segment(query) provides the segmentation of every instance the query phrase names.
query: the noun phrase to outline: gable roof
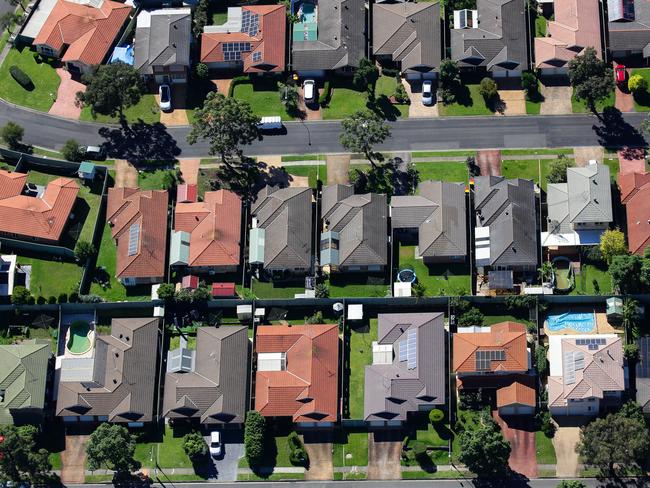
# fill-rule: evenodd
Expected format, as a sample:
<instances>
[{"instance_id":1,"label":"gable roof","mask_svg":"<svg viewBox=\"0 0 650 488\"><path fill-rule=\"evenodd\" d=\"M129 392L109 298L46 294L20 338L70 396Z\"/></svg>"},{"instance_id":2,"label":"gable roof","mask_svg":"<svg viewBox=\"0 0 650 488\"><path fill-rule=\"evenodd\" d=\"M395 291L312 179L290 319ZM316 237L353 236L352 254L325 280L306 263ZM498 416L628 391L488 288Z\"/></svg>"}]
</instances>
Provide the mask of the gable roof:
<instances>
[{"instance_id":1,"label":"gable roof","mask_svg":"<svg viewBox=\"0 0 650 488\"><path fill-rule=\"evenodd\" d=\"M405 196L393 196L391 200L391 225L393 229L419 228L419 240L418 249L420 257L463 256L467 254L467 228L465 188L464 183L452 183L428 180L420 183L418 187L419 195Z\"/></svg>"},{"instance_id":2,"label":"gable roof","mask_svg":"<svg viewBox=\"0 0 650 488\"><path fill-rule=\"evenodd\" d=\"M190 232L189 258L188 266L238 266L240 261L241 209L241 199L233 192L224 189L216 191L206 192L202 202L178 203L175 208L175 231Z\"/></svg>"},{"instance_id":3,"label":"gable roof","mask_svg":"<svg viewBox=\"0 0 650 488\"><path fill-rule=\"evenodd\" d=\"M46 381L48 369L48 361L51 355L50 344L29 341L14 345L0 345L0 388L4 393L4 397L0 404L0 424L14 424L15 416L20 415L22 411L29 414L36 410L42 410L45 402Z\"/></svg>"},{"instance_id":4,"label":"gable roof","mask_svg":"<svg viewBox=\"0 0 650 488\"><path fill-rule=\"evenodd\" d=\"M408 412L414 412L425 406L441 405L445 403L445 346L444 313L405 313L403 314L379 314L378 319L378 341L372 345L392 346L392 362L388 364L375 364L365 367L364 416L365 421L380 420L406 420ZM409 335L415 342L416 363L411 369L403 354L402 348L406 347Z\"/></svg>"},{"instance_id":5,"label":"gable roof","mask_svg":"<svg viewBox=\"0 0 650 488\"><path fill-rule=\"evenodd\" d=\"M650 47L650 3L646 0L608 0L608 24L607 28L609 34L608 48L612 51L623 51L627 50L644 52L643 53L646 58L650 53L648 51Z\"/></svg>"},{"instance_id":6,"label":"gable roof","mask_svg":"<svg viewBox=\"0 0 650 488\"><path fill-rule=\"evenodd\" d=\"M524 324L513 322L502 322L488 327L481 328L487 332L458 332L453 335L453 371L457 373L474 373L487 371L478 368L477 351L504 351L505 360L490 360L486 365L489 372L526 372L529 368L526 335L526 328Z\"/></svg>"},{"instance_id":7,"label":"gable roof","mask_svg":"<svg viewBox=\"0 0 650 488\"><path fill-rule=\"evenodd\" d=\"M621 202L625 204L627 223L627 238L629 252L643 255L645 249L650 243L650 172L641 173L617 174L618 183L621 191Z\"/></svg>"},{"instance_id":8,"label":"gable roof","mask_svg":"<svg viewBox=\"0 0 650 488\"><path fill-rule=\"evenodd\" d=\"M485 66L489 71L508 70L524 70L528 68L529 64L526 29L526 6L524 0L477 0L478 20L478 27L469 29L451 29L451 58L459 62L460 66Z\"/></svg>"},{"instance_id":9,"label":"gable roof","mask_svg":"<svg viewBox=\"0 0 650 488\"><path fill-rule=\"evenodd\" d=\"M165 263L167 240L167 226L168 192L160 190L140 190L136 188L114 188L108 190L107 220L111 226L111 235L116 241L117 251L116 278L125 278L162 277L165 273ZM129 253L130 234L134 227L138 227L136 239L135 252Z\"/></svg>"},{"instance_id":10,"label":"gable roof","mask_svg":"<svg viewBox=\"0 0 650 488\"><path fill-rule=\"evenodd\" d=\"M554 20L548 21L547 37L535 37L534 42L536 68L553 68L567 66L569 61L583 52L586 47L593 47L600 58L602 55L600 33L600 4L598 0L554 0Z\"/></svg>"},{"instance_id":11,"label":"gable roof","mask_svg":"<svg viewBox=\"0 0 650 488\"><path fill-rule=\"evenodd\" d=\"M178 8L176 9L162 9L150 11L143 10L138 14L135 37L134 52L134 67L144 74L154 74L153 66L162 67L176 65L189 67L190 63L190 47L192 39L191 8Z\"/></svg>"},{"instance_id":12,"label":"gable roof","mask_svg":"<svg viewBox=\"0 0 650 488\"><path fill-rule=\"evenodd\" d=\"M246 410L248 362L248 347L249 343L246 326L223 326L221 327L200 327L197 331L194 371L188 372L167 372L165 378L163 409L163 416L170 418L198 418L202 424L227 423L243 423Z\"/></svg>"},{"instance_id":13,"label":"gable roof","mask_svg":"<svg viewBox=\"0 0 650 488\"><path fill-rule=\"evenodd\" d=\"M50 181L40 197L35 197L21 194L28 179L28 174L0 170L0 232L52 241L59 241L64 231L70 215L74 207L79 190L79 186L74 179L61 177Z\"/></svg>"},{"instance_id":14,"label":"gable roof","mask_svg":"<svg viewBox=\"0 0 650 488\"><path fill-rule=\"evenodd\" d=\"M259 362L256 377L255 409L265 416L274 417L292 416L294 422L334 422L338 420L339 401L338 395L339 340L337 324L327 325L282 326L261 326L257 328L256 353L285 353L285 369L273 371L262 371Z\"/></svg>"},{"instance_id":15,"label":"gable roof","mask_svg":"<svg viewBox=\"0 0 650 488\"><path fill-rule=\"evenodd\" d=\"M569 218L572 223L611 222L613 218L611 195L610 171L608 166L604 164L591 164L584 167L572 167L567 169L567 183L569 198Z\"/></svg>"},{"instance_id":16,"label":"gable roof","mask_svg":"<svg viewBox=\"0 0 650 488\"><path fill-rule=\"evenodd\" d=\"M157 385L156 376L156 369L158 350L158 334L159 330L157 318L122 318L111 320L111 335L100 335L96 337L92 365L92 381L59 381L56 416L107 416L109 422L147 422L153 420L154 393ZM74 369L76 358L64 358L61 365L61 375L69 368Z\"/></svg>"},{"instance_id":17,"label":"gable roof","mask_svg":"<svg viewBox=\"0 0 650 488\"><path fill-rule=\"evenodd\" d=\"M228 9L229 19L226 24L218 26L206 26L201 37L201 62L205 63L224 62L224 44L230 42L251 42L251 50L247 52L242 52L243 69L245 73L266 72L283 72L285 67L286 37L286 6L281 5L254 5L237 8L232 7ZM249 12L247 15L258 18L259 28L256 32L243 30L241 20L242 12ZM239 30L231 30L231 10L239 20Z\"/></svg>"},{"instance_id":18,"label":"gable roof","mask_svg":"<svg viewBox=\"0 0 650 488\"><path fill-rule=\"evenodd\" d=\"M498 388L496 394L496 400L497 408L500 408L513 405L523 405L535 407L536 405L536 395L535 388L519 380L515 380L509 385Z\"/></svg>"},{"instance_id":19,"label":"gable roof","mask_svg":"<svg viewBox=\"0 0 650 488\"><path fill-rule=\"evenodd\" d=\"M439 67L441 59L441 23L439 2L417 3L407 2L392 4L384 4L376 3L373 7L373 46L375 55L389 55L394 62L400 62L402 72L426 72L431 71Z\"/></svg>"},{"instance_id":20,"label":"gable roof","mask_svg":"<svg viewBox=\"0 0 650 488\"><path fill-rule=\"evenodd\" d=\"M67 45L67 49L62 58L62 62L72 62L79 61L89 66L101 64L107 56L117 37L128 18L132 10L131 6L110 0L95 2L97 6L88 3L62 0L58 0L33 42L34 45L46 45L58 52Z\"/></svg>"}]
</instances>

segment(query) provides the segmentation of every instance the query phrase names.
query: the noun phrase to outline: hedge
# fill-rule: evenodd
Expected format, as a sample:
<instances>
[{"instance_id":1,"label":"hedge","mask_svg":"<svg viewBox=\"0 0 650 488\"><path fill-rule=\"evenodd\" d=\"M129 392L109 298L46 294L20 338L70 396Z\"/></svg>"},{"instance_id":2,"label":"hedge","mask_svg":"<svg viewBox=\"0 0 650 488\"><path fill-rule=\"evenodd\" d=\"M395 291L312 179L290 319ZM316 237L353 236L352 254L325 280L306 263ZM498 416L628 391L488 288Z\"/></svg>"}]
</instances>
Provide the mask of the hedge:
<instances>
[{"instance_id":1,"label":"hedge","mask_svg":"<svg viewBox=\"0 0 650 488\"><path fill-rule=\"evenodd\" d=\"M17 83L19 83L24 89L29 89L33 87L33 83L29 76L24 72L16 65L12 65L9 70L11 75Z\"/></svg>"},{"instance_id":2,"label":"hedge","mask_svg":"<svg viewBox=\"0 0 650 488\"><path fill-rule=\"evenodd\" d=\"M394 68L382 68L381 73L382 71L382 75L390 77L397 77L399 74L399 70Z\"/></svg>"},{"instance_id":3,"label":"hedge","mask_svg":"<svg viewBox=\"0 0 650 488\"><path fill-rule=\"evenodd\" d=\"M330 101L331 97L331 93L332 89L331 84L329 80L325 80L323 88L319 97L319 104L324 107L328 105Z\"/></svg>"},{"instance_id":4,"label":"hedge","mask_svg":"<svg viewBox=\"0 0 650 488\"><path fill-rule=\"evenodd\" d=\"M228 96L231 97L233 96L235 87L240 84L251 82L249 76L245 75L241 75L233 78L229 87Z\"/></svg>"}]
</instances>

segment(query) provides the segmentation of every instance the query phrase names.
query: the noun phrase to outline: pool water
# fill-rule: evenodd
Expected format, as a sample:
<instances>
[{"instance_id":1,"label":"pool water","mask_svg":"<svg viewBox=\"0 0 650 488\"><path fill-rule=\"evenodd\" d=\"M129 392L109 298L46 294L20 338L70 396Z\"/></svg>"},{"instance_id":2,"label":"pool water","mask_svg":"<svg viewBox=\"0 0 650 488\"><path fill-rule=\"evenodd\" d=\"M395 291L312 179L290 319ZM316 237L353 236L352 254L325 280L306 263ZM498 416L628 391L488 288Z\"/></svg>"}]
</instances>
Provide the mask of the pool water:
<instances>
[{"instance_id":1,"label":"pool water","mask_svg":"<svg viewBox=\"0 0 650 488\"><path fill-rule=\"evenodd\" d=\"M547 318L547 326L550 331L558 331L566 329L570 329L584 333L593 331L595 327L595 318L593 313L565 313L558 315L552 315Z\"/></svg>"},{"instance_id":2,"label":"pool water","mask_svg":"<svg viewBox=\"0 0 650 488\"><path fill-rule=\"evenodd\" d=\"M317 19L316 8L314 4L310 3L303 3L302 8L302 15L300 21L304 23L316 23Z\"/></svg>"},{"instance_id":3,"label":"pool water","mask_svg":"<svg viewBox=\"0 0 650 488\"><path fill-rule=\"evenodd\" d=\"M68 350L74 354L82 354L89 350L90 346L90 340L88 337L90 327L88 323L82 321L78 321L71 324L69 338L67 345Z\"/></svg>"}]
</instances>

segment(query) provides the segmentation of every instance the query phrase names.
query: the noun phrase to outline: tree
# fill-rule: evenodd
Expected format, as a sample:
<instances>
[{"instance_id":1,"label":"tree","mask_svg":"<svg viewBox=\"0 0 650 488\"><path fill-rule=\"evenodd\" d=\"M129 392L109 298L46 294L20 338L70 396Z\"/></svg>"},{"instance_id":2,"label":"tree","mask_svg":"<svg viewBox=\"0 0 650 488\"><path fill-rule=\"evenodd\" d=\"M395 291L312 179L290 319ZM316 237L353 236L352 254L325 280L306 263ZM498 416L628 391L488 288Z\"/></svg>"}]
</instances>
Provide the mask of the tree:
<instances>
[{"instance_id":1,"label":"tree","mask_svg":"<svg viewBox=\"0 0 650 488\"><path fill-rule=\"evenodd\" d=\"M318 298L329 298L330 294L329 286L325 283L320 283L315 286L315 297Z\"/></svg>"},{"instance_id":2,"label":"tree","mask_svg":"<svg viewBox=\"0 0 650 488\"><path fill-rule=\"evenodd\" d=\"M198 63L195 68L195 70L196 74L199 79L207 79L209 75L209 69L207 65L203 63Z\"/></svg>"},{"instance_id":3,"label":"tree","mask_svg":"<svg viewBox=\"0 0 650 488\"><path fill-rule=\"evenodd\" d=\"M641 286L640 278L641 262L642 260L637 254L632 255L621 255L613 257L608 269L612 280L612 287L617 290L622 294L637 293Z\"/></svg>"},{"instance_id":4,"label":"tree","mask_svg":"<svg viewBox=\"0 0 650 488\"><path fill-rule=\"evenodd\" d=\"M175 294L175 288L173 284L169 283L162 283L159 287L157 291L158 298L162 300L169 301L173 299Z\"/></svg>"},{"instance_id":5,"label":"tree","mask_svg":"<svg viewBox=\"0 0 650 488\"><path fill-rule=\"evenodd\" d=\"M440 93L444 104L450 104L455 102L457 89L460 85L460 72L457 63L450 59L445 59L440 64L439 71Z\"/></svg>"},{"instance_id":6,"label":"tree","mask_svg":"<svg viewBox=\"0 0 650 488\"><path fill-rule=\"evenodd\" d=\"M299 99L299 95L298 91L294 85L287 85L280 83L278 85L281 101L284 104L286 112L289 114L294 114L298 113L299 107L298 108Z\"/></svg>"},{"instance_id":7,"label":"tree","mask_svg":"<svg viewBox=\"0 0 650 488\"><path fill-rule=\"evenodd\" d=\"M591 47L587 47L582 54L575 57L570 61L568 67L570 84L574 89L575 98L585 101L591 111L596 114L596 103L605 99L609 96L614 89L613 75L612 71L597 55L595 50Z\"/></svg>"},{"instance_id":8,"label":"tree","mask_svg":"<svg viewBox=\"0 0 650 488\"><path fill-rule=\"evenodd\" d=\"M480 477L491 477L506 474L508 467L508 461L511 450L510 444L504 438L499 426L490 418L482 415L481 425L475 430L467 430L459 434L460 455L459 460Z\"/></svg>"},{"instance_id":9,"label":"tree","mask_svg":"<svg viewBox=\"0 0 650 488\"><path fill-rule=\"evenodd\" d=\"M521 81L522 87L525 91L527 100L532 101L539 99L539 83L537 77L533 73L529 72L525 72L522 74Z\"/></svg>"},{"instance_id":10,"label":"tree","mask_svg":"<svg viewBox=\"0 0 650 488\"><path fill-rule=\"evenodd\" d=\"M396 85L395 90L393 94L396 102L400 104L406 104L411 102L404 86L400 80Z\"/></svg>"},{"instance_id":11,"label":"tree","mask_svg":"<svg viewBox=\"0 0 650 488\"><path fill-rule=\"evenodd\" d=\"M498 90L496 82L492 78L488 77L484 77L480 83L479 92L482 97L487 101L493 101L498 94Z\"/></svg>"},{"instance_id":12,"label":"tree","mask_svg":"<svg viewBox=\"0 0 650 488\"><path fill-rule=\"evenodd\" d=\"M622 324L628 335L635 336L635 332L638 332L637 319L639 318L638 307L638 302L632 299L627 298L624 302L622 312Z\"/></svg>"},{"instance_id":13,"label":"tree","mask_svg":"<svg viewBox=\"0 0 650 488\"><path fill-rule=\"evenodd\" d=\"M635 417L630 418L620 413L610 414L603 418L598 418L586 426L581 428L580 439L577 450L584 463L596 467L611 476L615 476L615 466L623 468L630 468L636 463L642 462L647 454L650 444L650 435L643 420Z\"/></svg>"},{"instance_id":14,"label":"tree","mask_svg":"<svg viewBox=\"0 0 650 488\"><path fill-rule=\"evenodd\" d=\"M246 416L244 438L246 457L250 466L260 466L263 461L264 457L266 430L266 425L265 418L257 411L249 411Z\"/></svg>"},{"instance_id":15,"label":"tree","mask_svg":"<svg viewBox=\"0 0 650 488\"><path fill-rule=\"evenodd\" d=\"M87 259L96 253L96 250L92 243L84 240L79 240L76 244L74 251L74 256L78 263L86 263Z\"/></svg>"},{"instance_id":16,"label":"tree","mask_svg":"<svg viewBox=\"0 0 650 488\"><path fill-rule=\"evenodd\" d=\"M574 160L569 158L562 154L559 154L556 159L550 162L549 167L549 173L546 180L550 183L567 183L567 169L575 166Z\"/></svg>"},{"instance_id":17,"label":"tree","mask_svg":"<svg viewBox=\"0 0 650 488\"><path fill-rule=\"evenodd\" d=\"M631 343L633 344L625 344L623 348L624 352L624 357L629 361L638 359L639 355L639 348L637 344L635 343Z\"/></svg>"},{"instance_id":18,"label":"tree","mask_svg":"<svg viewBox=\"0 0 650 488\"><path fill-rule=\"evenodd\" d=\"M24 134L24 128L16 123L11 121L4 126L0 130L0 137L7 146L11 149L19 149L21 145Z\"/></svg>"},{"instance_id":19,"label":"tree","mask_svg":"<svg viewBox=\"0 0 650 488\"><path fill-rule=\"evenodd\" d=\"M0 443L0 481L10 481L17 484L26 481L36 484L43 484L49 476L51 466L47 450L37 448L37 439L38 431L35 426L29 425L17 427L13 425L0 425L0 435L3 439Z\"/></svg>"},{"instance_id":20,"label":"tree","mask_svg":"<svg viewBox=\"0 0 650 488\"><path fill-rule=\"evenodd\" d=\"M183 450L193 462L197 461L206 456L208 452L208 447L206 442L201 433L194 431L187 434L183 437Z\"/></svg>"},{"instance_id":21,"label":"tree","mask_svg":"<svg viewBox=\"0 0 650 488\"><path fill-rule=\"evenodd\" d=\"M553 276L554 270L552 263L549 261L544 261L538 271L542 283L551 281Z\"/></svg>"},{"instance_id":22,"label":"tree","mask_svg":"<svg viewBox=\"0 0 650 488\"><path fill-rule=\"evenodd\" d=\"M645 423L645 418L642 407L634 401L630 400L623 404L617 414L622 416L626 418L633 419L641 423Z\"/></svg>"},{"instance_id":23,"label":"tree","mask_svg":"<svg viewBox=\"0 0 650 488\"><path fill-rule=\"evenodd\" d=\"M111 116L119 116L120 120L124 121L124 109L137 104L140 100L144 89L144 85L140 73L133 66L120 62L96 66L93 70L82 77L82 81L87 85L85 92L77 92L76 97L77 106L89 107L93 116L100 114Z\"/></svg>"},{"instance_id":24,"label":"tree","mask_svg":"<svg viewBox=\"0 0 650 488\"><path fill-rule=\"evenodd\" d=\"M11 303L15 305L23 305L27 304L31 296L31 292L23 286L15 286L12 293L11 298Z\"/></svg>"},{"instance_id":25,"label":"tree","mask_svg":"<svg viewBox=\"0 0 650 488\"><path fill-rule=\"evenodd\" d=\"M628 88L634 95L641 94L647 92L648 87L648 83L644 77L640 75L636 74L631 76L628 81Z\"/></svg>"},{"instance_id":26,"label":"tree","mask_svg":"<svg viewBox=\"0 0 650 488\"><path fill-rule=\"evenodd\" d=\"M70 161L77 162L82 160L83 156L79 143L73 139L68 139L64 144L61 150L61 153L66 160Z\"/></svg>"},{"instance_id":27,"label":"tree","mask_svg":"<svg viewBox=\"0 0 650 488\"><path fill-rule=\"evenodd\" d=\"M245 101L230 97L226 97L221 93L210 92L207 97L202 108L196 109L192 127L187 139L190 144L195 144L199 138L205 139L209 144L209 154L219 156L225 165L232 166L232 160L236 155L240 160L243 156L242 146L251 144L259 136L258 125L261 119L252 113L251 106Z\"/></svg>"},{"instance_id":28,"label":"tree","mask_svg":"<svg viewBox=\"0 0 650 488\"><path fill-rule=\"evenodd\" d=\"M323 324L324 322L322 311L318 310L312 316L306 317L305 318L305 324L311 325L316 324Z\"/></svg>"},{"instance_id":29,"label":"tree","mask_svg":"<svg viewBox=\"0 0 650 488\"><path fill-rule=\"evenodd\" d=\"M11 35L13 32L13 26L20 21L21 17L13 12L8 12L0 16L0 30L3 31L6 29Z\"/></svg>"},{"instance_id":30,"label":"tree","mask_svg":"<svg viewBox=\"0 0 650 488\"><path fill-rule=\"evenodd\" d=\"M211 299L211 292L208 287L203 285L195 289L192 294L192 302L197 304L200 303L205 303Z\"/></svg>"},{"instance_id":31,"label":"tree","mask_svg":"<svg viewBox=\"0 0 650 488\"><path fill-rule=\"evenodd\" d=\"M377 166L375 159L381 159L381 154L373 152L373 147L384 142L391 134L388 124L381 118L377 115L369 111L358 111L341 122L342 130L340 137L340 142L345 149L351 152L360 152L364 154L373 167Z\"/></svg>"},{"instance_id":32,"label":"tree","mask_svg":"<svg viewBox=\"0 0 650 488\"><path fill-rule=\"evenodd\" d=\"M127 474L139 468L141 464L134 459L135 448L136 446L135 436L131 435L125 427L117 424L102 423L98 427L90 436L89 441L86 447L87 461L87 468L93 471L102 468L114 470L119 475Z\"/></svg>"},{"instance_id":33,"label":"tree","mask_svg":"<svg viewBox=\"0 0 650 488\"><path fill-rule=\"evenodd\" d=\"M538 345L535 349L535 366L539 375L544 377L548 374L548 370L547 347L543 345Z\"/></svg>"},{"instance_id":34,"label":"tree","mask_svg":"<svg viewBox=\"0 0 650 488\"><path fill-rule=\"evenodd\" d=\"M193 30L195 37L199 37L203 32L205 26L208 22L208 14L210 2L209 0L199 0L194 11L193 18L193 24L194 22Z\"/></svg>"},{"instance_id":35,"label":"tree","mask_svg":"<svg viewBox=\"0 0 650 488\"><path fill-rule=\"evenodd\" d=\"M425 285L418 281L412 285L411 290L414 297L420 298L425 296L427 290Z\"/></svg>"},{"instance_id":36,"label":"tree","mask_svg":"<svg viewBox=\"0 0 650 488\"><path fill-rule=\"evenodd\" d=\"M457 323L458 327L482 326L484 322L484 316L477 307L470 307L468 310L461 314L459 318Z\"/></svg>"},{"instance_id":37,"label":"tree","mask_svg":"<svg viewBox=\"0 0 650 488\"><path fill-rule=\"evenodd\" d=\"M557 488L586 488L586 486L583 482L576 480L564 480L559 483L558 482Z\"/></svg>"},{"instance_id":38,"label":"tree","mask_svg":"<svg viewBox=\"0 0 650 488\"><path fill-rule=\"evenodd\" d=\"M375 97L375 89L376 83L379 77L379 70L374 62L373 62L367 58L362 58L359 63L358 67L355 71L353 77L353 82L358 88L358 89L367 91L369 100L373 101Z\"/></svg>"},{"instance_id":39,"label":"tree","mask_svg":"<svg viewBox=\"0 0 650 488\"><path fill-rule=\"evenodd\" d=\"M625 255L628 251L626 246L624 233L618 229L612 230L608 229L601 234L600 243L600 249L604 260L609 264L610 264L614 256Z\"/></svg>"}]
</instances>

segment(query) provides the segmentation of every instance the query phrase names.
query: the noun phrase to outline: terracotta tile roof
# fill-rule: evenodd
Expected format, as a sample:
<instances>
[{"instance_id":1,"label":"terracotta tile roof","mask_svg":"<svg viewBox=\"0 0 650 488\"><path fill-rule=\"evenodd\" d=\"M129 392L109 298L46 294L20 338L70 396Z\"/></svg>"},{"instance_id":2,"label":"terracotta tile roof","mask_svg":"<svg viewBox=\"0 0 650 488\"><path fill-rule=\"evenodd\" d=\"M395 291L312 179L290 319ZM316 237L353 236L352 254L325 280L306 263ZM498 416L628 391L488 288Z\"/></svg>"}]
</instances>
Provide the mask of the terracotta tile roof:
<instances>
[{"instance_id":1,"label":"terracotta tile roof","mask_svg":"<svg viewBox=\"0 0 650 488\"><path fill-rule=\"evenodd\" d=\"M182 184L177 186L177 202L186 203L195 202L197 201L198 191L197 185L193 184Z\"/></svg>"},{"instance_id":2,"label":"terracotta tile roof","mask_svg":"<svg viewBox=\"0 0 650 488\"><path fill-rule=\"evenodd\" d=\"M240 262L241 208L241 200L235 193L226 190L205 193L204 202L188 203L178 203L175 210L175 230L190 233L190 243L189 266L237 266Z\"/></svg>"},{"instance_id":3,"label":"terracotta tile roof","mask_svg":"<svg viewBox=\"0 0 650 488\"><path fill-rule=\"evenodd\" d=\"M162 277L165 273L165 263L167 239L167 221L168 195L167 191L157 190L142 191L136 188L110 188L108 194L107 219L112 225L111 235L116 240L117 250L116 278L130 278ZM133 224L139 224L140 230L136 252L129 256L129 237L130 229Z\"/></svg>"},{"instance_id":4,"label":"terracotta tile roof","mask_svg":"<svg viewBox=\"0 0 650 488\"><path fill-rule=\"evenodd\" d=\"M252 36L244 32L217 33L208 31L203 33L201 37L201 63L223 62L224 58L222 44L229 42L251 42L251 52L242 53L243 69L245 73L264 72L282 72L285 67L286 9L285 5L259 5L242 7L242 11L248 11L259 16L259 30L257 34ZM253 60L253 53L261 53L261 58L257 61Z\"/></svg>"},{"instance_id":5,"label":"terracotta tile roof","mask_svg":"<svg viewBox=\"0 0 650 488\"><path fill-rule=\"evenodd\" d=\"M646 172L644 173L638 173L618 174L617 178L621 193L621 202L626 206L628 247L630 252L643 255L645 249L650 243L650 173Z\"/></svg>"},{"instance_id":6,"label":"terracotta tile roof","mask_svg":"<svg viewBox=\"0 0 650 488\"><path fill-rule=\"evenodd\" d=\"M51 241L59 241L68 221L71 212L75 204L79 190L79 186L74 179L60 177L48 183L42 196L38 198L21 194L27 180L27 174L9 172L4 170L0 170L0 232L14 234Z\"/></svg>"},{"instance_id":7,"label":"terracotta tile roof","mask_svg":"<svg viewBox=\"0 0 650 488\"><path fill-rule=\"evenodd\" d=\"M257 329L256 353L286 353L286 366L284 370L274 371L262 371L258 368L256 375L256 393L255 408L265 416L291 416L294 422L333 422L338 420L338 386L339 338L337 325L307 325L303 326L262 326Z\"/></svg>"},{"instance_id":8,"label":"terracotta tile roof","mask_svg":"<svg viewBox=\"0 0 650 488\"><path fill-rule=\"evenodd\" d=\"M513 381L510 385L499 388L496 395L497 405L498 408L517 404L521 405L536 406L536 394L534 388L519 381Z\"/></svg>"},{"instance_id":9,"label":"terracotta tile roof","mask_svg":"<svg viewBox=\"0 0 650 488\"><path fill-rule=\"evenodd\" d=\"M459 373L470 373L477 372L476 352L482 350L486 351L501 350L505 351L505 361L494 360L490 361L490 372L519 372L528 370L528 357L525 325L514 322L503 322L491 326L489 333L455 333L453 339L453 371Z\"/></svg>"},{"instance_id":10,"label":"terracotta tile roof","mask_svg":"<svg viewBox=\"0 0 650 488\"><path fill-rule=\"evenodd\" d=\"M67 46L61 61L79 61L89 66L100 64L106 57L115 40L128 18L131 11L131 6L110 0L104 0L98 8L91 5L59 0L54 7L40 31L34 40L33 45L46 45L57 51Z\"/></svg>"}]
</instances>

